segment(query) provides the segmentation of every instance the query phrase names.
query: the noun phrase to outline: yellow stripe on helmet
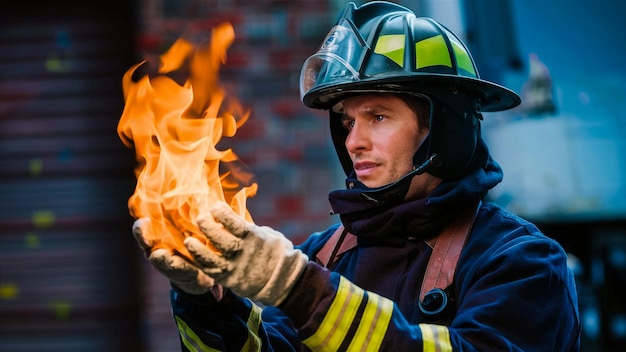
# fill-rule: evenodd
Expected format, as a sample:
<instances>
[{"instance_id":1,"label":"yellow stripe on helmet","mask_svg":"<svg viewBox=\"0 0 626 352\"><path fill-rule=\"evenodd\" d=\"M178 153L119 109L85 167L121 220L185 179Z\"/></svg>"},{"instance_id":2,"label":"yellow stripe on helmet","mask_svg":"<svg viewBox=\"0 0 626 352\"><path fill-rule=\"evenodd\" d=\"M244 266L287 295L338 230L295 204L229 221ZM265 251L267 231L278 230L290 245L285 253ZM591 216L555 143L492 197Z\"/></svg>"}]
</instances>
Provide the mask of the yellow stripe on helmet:
<instances>
[{"instance_id":1,"label":"yellow stripe on helmet","mask_svg":"<svg viewBox=\"0 0 626 352\"><path fill-rule=\"evenodd\" d=\"M387 57L402 67L404 67L405 40L406 36L403 34L393 34L391 35L384 35L380 36L376 44L374 51L374 53L383 55Z\"/></svg>"},{"instance_id":2,"label":"yellow stripe on helmet","mask_svg":"<svg viewBox=\"0 0 626 352\"><path fill-rule=\"evenodd\" d=\"M472 60L469 54L462 44L455 40L454 40L452 36L449 36L452 47L456 60L458 68L459 68L465 71L470 75L475 78L477 78L477 74Z\"/></svg>"},{"instance_id":3,"label":"yellow stripe on helmet","mask_svg":"<svg viewBox=\"0 0 626 352\"><path fill-rule=\"evenodd\" d=\"M452 63L446 43L442 34L419 41L415 43L416 69L419 69L432 66L441 66L452 67Z\"/></svg>"}]
</instances>

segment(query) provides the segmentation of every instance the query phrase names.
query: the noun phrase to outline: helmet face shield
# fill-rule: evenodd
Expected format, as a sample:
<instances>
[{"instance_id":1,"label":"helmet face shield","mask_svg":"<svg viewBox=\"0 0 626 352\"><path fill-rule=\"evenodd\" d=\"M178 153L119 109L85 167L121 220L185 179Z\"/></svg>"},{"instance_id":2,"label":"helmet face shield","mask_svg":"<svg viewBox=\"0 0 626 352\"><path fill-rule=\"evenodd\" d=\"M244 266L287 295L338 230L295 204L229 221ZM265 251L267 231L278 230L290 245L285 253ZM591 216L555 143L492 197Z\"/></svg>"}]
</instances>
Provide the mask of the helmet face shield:
<instances>
[{"instance_id":1,"label":"helmet face shield","mask_svg":"<svg viewBox=\"0 0 626 352\"><path fill-rule=\"evenodd\" d=\"M313 55L306 60L302 68L300 78L300 97L303 98L306 93L311 89L325 82L344 83L359 81L359 67L362 60L362 55L366 49L365 43L355 31L347 20L344 19L334 26L326 37L318 52Z\"/></svg>"}]
</instances>

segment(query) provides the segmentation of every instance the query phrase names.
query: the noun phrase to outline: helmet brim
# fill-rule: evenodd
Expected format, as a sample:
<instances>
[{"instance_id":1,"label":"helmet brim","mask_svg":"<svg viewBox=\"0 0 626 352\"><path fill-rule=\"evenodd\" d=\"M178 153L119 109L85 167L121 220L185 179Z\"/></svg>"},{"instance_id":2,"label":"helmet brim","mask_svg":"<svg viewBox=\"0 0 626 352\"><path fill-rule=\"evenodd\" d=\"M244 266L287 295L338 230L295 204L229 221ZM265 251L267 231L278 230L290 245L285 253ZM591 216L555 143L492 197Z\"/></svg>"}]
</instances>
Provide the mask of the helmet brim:
<instances>
[{"instance_id":1,"label":"helmet brim","mask_svg":"<svg viewBox=\"0 0 626 352\"><path fill-rule=\"evenodd\" d=\"M331 84L326 86L322 85L312 89L303 96L303 103L310 108L329 110L340 101L351 96L367 93L411 93L438 97L445 102L447 94L464 94L471 98L476 98L482 112L494 112L507 110L518 106L521 102L520 96L510 89L491 82L468 77L428 73L430 74L420 74L408 77L389 77L385 78L373 77L355 82L347 82L343 84Z\"/></svg>"}]
</instances>

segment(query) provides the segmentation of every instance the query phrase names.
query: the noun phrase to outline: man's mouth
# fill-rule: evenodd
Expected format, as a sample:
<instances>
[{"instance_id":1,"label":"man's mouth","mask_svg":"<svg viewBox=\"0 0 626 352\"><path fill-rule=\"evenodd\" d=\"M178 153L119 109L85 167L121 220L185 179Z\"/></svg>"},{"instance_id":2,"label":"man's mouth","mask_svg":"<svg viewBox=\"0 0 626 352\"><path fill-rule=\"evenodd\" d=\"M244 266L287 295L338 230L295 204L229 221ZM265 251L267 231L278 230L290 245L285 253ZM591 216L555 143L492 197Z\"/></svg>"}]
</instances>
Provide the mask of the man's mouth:
<instances>
[{"instance_id":1,"label":"man's mouth","mask_svg":"<svg viewBox=\"0 0 626 352\"><path fill-rule=\"evenodd\" d=\"M372 177L372 175L379 166L378 164L374 162L365 161L363 162L357 162L353 164L354 169L357 177L360 181L363 181L368 178Z\"/></svg>"},{"instance_id":2,"label":"man's mouth","mask_svg":"<svg viewBox=\"0 0 626 352\"><path fill-rule=\"evenodd\" d=\"M376 167L377 165L376 163L372 162L358 162L353 164L353 166L356 171L359 171L371 169Z\"/></svg>"}]
</instances>

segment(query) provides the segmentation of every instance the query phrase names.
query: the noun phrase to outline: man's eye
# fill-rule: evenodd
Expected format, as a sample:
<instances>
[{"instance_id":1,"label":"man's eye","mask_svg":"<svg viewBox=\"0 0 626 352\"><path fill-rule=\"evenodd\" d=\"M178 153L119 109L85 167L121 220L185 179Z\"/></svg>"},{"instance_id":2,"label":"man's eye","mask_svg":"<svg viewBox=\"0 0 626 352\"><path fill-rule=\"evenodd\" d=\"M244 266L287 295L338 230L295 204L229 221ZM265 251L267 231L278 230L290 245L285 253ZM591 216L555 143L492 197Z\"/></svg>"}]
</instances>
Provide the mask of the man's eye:
<instances>
[{"instance_id":1,"label":"man's eye","mask_svg":"<svg viewBox=\"0 0 626 352\"><path fill-rule=\"evenodd\" d=\"M354 120L350 120L348 121L344 121L343 125L345 129L349 131L354 127L355 122Z\"/></svg>"},{"instance_id":2,"label":"man's eye","mask_svg":"<svg viewBox=\"0 0 626 352\"><path fill-rule=\"evenodd\" d=\"M375 118L376 121L382 121L384 118L384 116L382 115L376 115Z\"/></svg>"}]
</instances>

